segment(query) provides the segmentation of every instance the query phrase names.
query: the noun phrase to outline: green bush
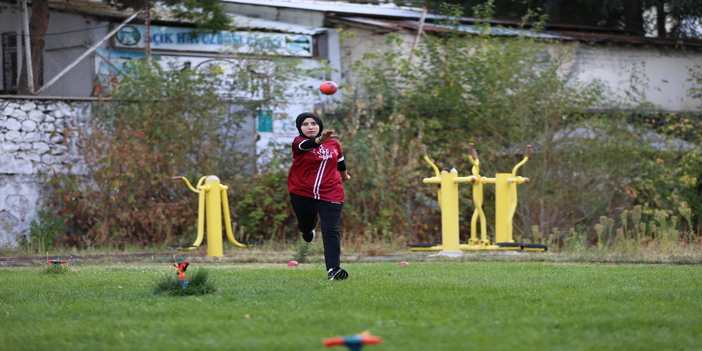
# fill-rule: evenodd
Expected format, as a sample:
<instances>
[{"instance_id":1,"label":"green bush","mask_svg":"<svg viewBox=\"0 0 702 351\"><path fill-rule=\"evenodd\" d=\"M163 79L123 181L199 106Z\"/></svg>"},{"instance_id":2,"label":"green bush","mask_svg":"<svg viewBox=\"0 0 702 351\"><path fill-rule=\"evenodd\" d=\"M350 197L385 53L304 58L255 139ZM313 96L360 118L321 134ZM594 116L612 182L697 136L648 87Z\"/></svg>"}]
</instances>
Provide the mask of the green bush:
<instances>
[{"instance_id":1,"label":"green bush","mask_svg":"<svg viewBox=\"0 0 702 351\"><path fill-rule=\"evenodd\" d=\"M533 154L517 174L533 181L519 187L519 202L514 221L514 237L527 242L545 240L562 245L569 232L566 227L579 231L587 227L590 240L578 239L584 246L598 243L594 226L602 216L616 218L621 211L641 204L652 217L655 209L666 209L670 215L685 199L695 211L700 211L697 179L702 159L697 152L680 153L659 144L675 145L675 141L640 117L655 114L644 93L647 80L640 63L629 68L629 87L622 93L626 98L624 106L608 98L615 94L596 84L587 85L569 78L567 69L578 44L554 42L542 39L525 29L523 35L507 37L495 35L489 21L490 10L488 4L479 8L477 16L486 20L477 24L477 34L464 34L451 29L438 37L426 36L411 61L402 54L400 36L389 34L387 44L397 48L369 54L355 64L355 72L365 79L355 99L346 102L336 123L341 131L352 180L346 183L347 197L343 226L354 237L369 230L404 237L406 241L423 242L440 239L440 213L436 199L437 186L422 184L422 178L433 176L433 170L422 160L421 145L427 145L429 156L440 168L456 168L460 176L470 175L472 167L468 159L469 143L474 143L480 158L480 174L491 178L497 173L508 173L523 159L526 145L533 145ZM462 237L468 236L473 208L470 185L459 185ZM494 186L485 187L484 208L490 233L494 231ZM448 6L446 23L461 13ZM615 233L602 232L599 239L603 241L613 240ZM689 123L678 128L690 130Z\"/></svg>"},{"instance_id":2,"label":"green bush","mask_svg":"<svg viewBox=\"0 0 702 351\"><path fill-rule=\"evenodd\" d=\"M275 230L282 231L282 223L288 220L286 212L287 201L281 201L280 182L270 178L280 177L278 173L256 172L256 154L246 144L253 144L255 135L241 133L244 123L255 116L255 111L264 107L271 108L284 103L286 83L295 76L296 61L280 62L257 56L247 56L237 60L223 60L232 68L236 85L227 93L220 61L216 61L191 69L181 69L172 65L163 67L157 59L150 62L134 62L125 69L126 77L119 81L113 79L109 88L110 98L95 104L96 117L89 128L73 130L87 165L88 175L66 174L51 175L53 210L68 217L69 233L63 238L68 245L144 245L183 241L178 237L194 238L197 219L197 200L183 184L174 182L171 177L184 176L192 180L205 175L218 175L225 185L230 185L232 219L256 236L269 236L265 223L272 223ZM251 185L248 189L241 184Z\"/></svg>"},{"instance_id":3,"label":"green bush","mask_svg":"<svg viewBox=\"0 0 702 351\"><path fill-rule=\"evenodd\" d=\"M172 296L184 296L209 294L216 291L215 283L210 274L210 271L206 269L197 269L186 275L187 287L184 288L177 274L170 273L166 273L154 282L154 294L164 294Z\"/></svg>"},{"instance_id":4,"label":"green bush","mask_svg":"<svg viewBox=\"0 0 702 351\"><path fill-rule=\"evenodd\" d=\"M31 221L29 236L20 238L20 247L25 250L35 253L43 253L50 250L56 240L64 236L67 228L65 224L66 220L65 216L55 215L51 210L40 210L37 215L37 219Z\"/></svg>"}]
</instances>

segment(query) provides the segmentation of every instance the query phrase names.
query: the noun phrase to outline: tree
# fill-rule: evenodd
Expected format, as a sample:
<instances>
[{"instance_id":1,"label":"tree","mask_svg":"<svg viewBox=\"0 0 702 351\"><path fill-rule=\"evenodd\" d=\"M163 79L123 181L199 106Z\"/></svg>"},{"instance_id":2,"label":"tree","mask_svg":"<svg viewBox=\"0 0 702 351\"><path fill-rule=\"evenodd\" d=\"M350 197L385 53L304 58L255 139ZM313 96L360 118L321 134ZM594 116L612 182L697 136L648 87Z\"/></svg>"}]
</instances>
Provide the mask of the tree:
<instances>
[{"instance_id":1,"label":"tree","mask_svg":"<svg viewBox=\"0 0 702 351\"><path fill-rule=\"evenodd\" d=\"M161 59L133 61L124 65L125 77L112 77L100 92L111 99L97 101L91 123L86 129L74 128L70 132L85 163L68 173L49 174L51 208L46 213L67 216L69 235L63 239L71 245L141 243L163 243L194 231L197 201L182 183L173 184L170 179L177 174L196 181L201 175L217 175L237 190L230 192L230 211L237 227L250 234L271 236L285 231L293 217L287 201L282 166L254 173L255 150L249 146L256 138L247 126L258 110L279 108L291 100L288 90L300 73L299 59L292 57L273 57L271 52L263 50L237 55L232 49L226 57L211 59L185 69L175 60Z\"/></svg>"},{"instance_id":2,"label":"tree","mask_svg":"<svg viewBox=\"0 0 702 351\"><path fill-rule=\"evenodd\" d=\"M478 35L449 31L424 38L411 63L402 54L400 38L394 34L387 35L395 49L367 54L355 66L368 92L368 98L351 101L348 115L338 121L348 159L352 163L356 181L346 184L349 207L341 225L351 233L367 232L366 237L372 240L398 238L419 242L437 237L441 224L436 188L422 183L422 179L435 174L422 159L420 144L425 144L438 169L457 169L459 176L469 176L473 166L468 160L469 143L474 143L480 157L480 175L487 177L510 171L523 157L526 144L533 145L534 153L518 173L531 179L531 183L519 189L519 202L514 219L515 240L537 242L546 236L558 241L569 232L587 233L599 219L635 205L644 205L644 217L656 209L669 211L680 206L680 195L698 202L700 189L682 188L696 183L702 163L699 152L681 157L671 149L660 149L653 143L665 140L646 125L632 123L634 115L624 110L639 105L639 113L651 105L634 88L642 78L633 69L630 89L631 105L622 106L610 100L602 87L569 79L564 70L572 56L568 45L548 49L547 41L530 36L499 37L490 35L490 4L479 7ZM461 230L468 234L474 207L468 184L459 187ZM494 216L494 187L485 187L483 207L491 227ZM702 74L691 74L697 85L691 96L701 97ZM677 127L683 131L695 128L690 121ZM454 19L459 13L452 10L445 19ZM614 237L609 235L601 238L603 242Z\"/></svg>"},{"instance_id":3,"label":"tree","mask_svg":"<svg viewBox=\"0 0 702 351\"><path fill-rule=\"evenodd\" d=\"M179 19L196 23L198 30L213 31L229 29L230 20L217 0L164 0L159 2L170 7L175 17ZM40 74L43 61L43 55L46 32L50 23L49 10L49 0L33 0L31 4L32 8L32 14L30 22L30 44L34 88L38 90L41 80ZM107 3L121 9L131 8L136 9L142 8L149 0L103 0ZM26 65L22 65L18 87L18 95L30 95L28 76Z\"/></svg>"},{"instance_id":4,"label":"tree","mask_svg":"<svg viewBox=\"0 0 702 351\"><path fill-rule=\"evenodd\" d=\"M49 0L34 0L32 3L32 14L29 25L30 39L30 48L32 53L43 53L45 43L44 38L49 25ZM31 58L33 77L33 85L35 90L41 81L39 73L41 69L43 61L43 54L33 54ZM20 75L20 80L18 84L18 94L23 95L30 95L28 76L27 65L23 63Z\"/></svg>"},{"instance_id":5,"label":"tree","mask_svg":"<svg viewBox=\"0 0 702 351\"><path fill-rule=\"evenodd\" d=\"M653 33L662 38L693 38L702 35L699 26L699 21L702 17L702 2L694 0L534 0L519 2L508 0L494 0L495 18L512 19L519 19L530 10L538 10L549 16L546 23L557 24L570 24L622 29L642 33ZM484 2L483 0L429 0L432 11L438 9L440 4L445 2L462 6L466 13L471 13L472 8Z\"/></svg>"}]
</instances>

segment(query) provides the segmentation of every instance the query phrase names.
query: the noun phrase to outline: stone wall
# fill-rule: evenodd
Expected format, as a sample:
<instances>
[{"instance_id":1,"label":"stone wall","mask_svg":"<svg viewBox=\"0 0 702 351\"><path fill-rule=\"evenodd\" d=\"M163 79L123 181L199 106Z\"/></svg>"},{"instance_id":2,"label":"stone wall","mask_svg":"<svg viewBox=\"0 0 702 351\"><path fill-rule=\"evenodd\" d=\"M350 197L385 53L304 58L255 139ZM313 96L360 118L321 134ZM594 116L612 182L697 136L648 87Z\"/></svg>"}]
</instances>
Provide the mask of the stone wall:
<instances>
[{"instance_id":1,"label":"stone wall","mask_svg":"<svg viewBox=\"0 0 702 351\"><path fill-rule=\"evenodd\" d=\"M91 114L91 107L94 102L89 99L78 100L54 99L21 99L14 97L0 96L0 246L16 246L20 237L28 235L31 221L36 218L46 195L42 193L46 183L40 175L49 172L80 174L85 173L85 167L78 153L76 139L71 132L79 128L85 128Z\"/></svg>"}]
</instances>

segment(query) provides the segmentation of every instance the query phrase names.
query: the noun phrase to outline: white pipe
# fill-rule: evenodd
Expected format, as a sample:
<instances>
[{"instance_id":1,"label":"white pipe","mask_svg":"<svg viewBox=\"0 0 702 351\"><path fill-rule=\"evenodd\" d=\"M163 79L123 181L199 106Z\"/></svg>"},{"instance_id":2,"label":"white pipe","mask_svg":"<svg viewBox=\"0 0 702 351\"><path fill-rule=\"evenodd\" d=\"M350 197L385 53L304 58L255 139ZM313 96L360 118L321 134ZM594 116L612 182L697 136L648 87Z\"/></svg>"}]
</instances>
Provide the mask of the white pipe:
<instances>
[{"instance_id":1,"label":"white pipe","mask_svg":"<svg viewBox=\"0 0 702 351\"><path fill-rule=\"evenodd\" d=\"M79 62L90 54L100 46L103 42L107 40L123 27L129 23L133 19L142 11L140 9L130 17L123 22L90 48L78 58L69 65L62 71L35 93L36 96L52 85L66 73L78 64Z\"/></svg>"},{"instance_id":2,"label":"white pipe","mask_svg":"<svg viewBox=\"0 0 702 351\"><path fill-rule=\"evenodd\" d=\"M33 94L34 88L34 84L33 69L31 51L31 44L29 28L29 22L28 15L29 9L27 4L27 0L22 0L22 6L24 10L23 23L24 30L25 34L24 37L24 41L26 61L25 63L27 67L26 68L29 94Z\"/></svg>"},{"instance_id":3,"label":"white pipe","mask_svg":"<svg viewBox=\"0 0 702 351\"><path fill-rule=\"evenodd\" d=\"M411 51L409 55L409 60L410 64L413 56L413 53L416 49L418 45L419 39L423 32L423 28L425 20L428 10L428 6L425 2L424 6L420 20L416 36L415 36Z\"/></svg>"}]
</instances>

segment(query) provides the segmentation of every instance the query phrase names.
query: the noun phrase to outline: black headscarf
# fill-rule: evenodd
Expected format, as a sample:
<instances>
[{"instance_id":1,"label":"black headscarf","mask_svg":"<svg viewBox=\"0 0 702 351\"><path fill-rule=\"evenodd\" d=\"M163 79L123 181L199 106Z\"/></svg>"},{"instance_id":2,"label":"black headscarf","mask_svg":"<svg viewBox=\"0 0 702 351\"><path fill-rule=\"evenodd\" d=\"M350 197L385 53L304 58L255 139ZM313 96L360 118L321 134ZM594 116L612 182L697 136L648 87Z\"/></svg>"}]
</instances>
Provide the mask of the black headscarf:
<instances>
[{"instance_id":1,"label":"black headscarf","mask_svg":"<svg viewBox=\"0 0 702 351\"><path fill-rule=\"evenodd\" d=\"M323 124L320 118L316 114L309 112L306 112L299 114L296 119L296 126L300 136L306 137L306 135L302 132L301 127L305 119L310 118L314 119L320 127L319 132L315 137L317 137L321 135L323 130Z\"/></svg>"}]
</instances>

